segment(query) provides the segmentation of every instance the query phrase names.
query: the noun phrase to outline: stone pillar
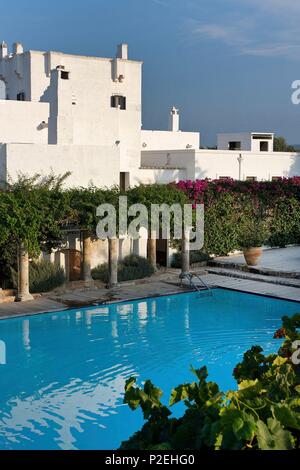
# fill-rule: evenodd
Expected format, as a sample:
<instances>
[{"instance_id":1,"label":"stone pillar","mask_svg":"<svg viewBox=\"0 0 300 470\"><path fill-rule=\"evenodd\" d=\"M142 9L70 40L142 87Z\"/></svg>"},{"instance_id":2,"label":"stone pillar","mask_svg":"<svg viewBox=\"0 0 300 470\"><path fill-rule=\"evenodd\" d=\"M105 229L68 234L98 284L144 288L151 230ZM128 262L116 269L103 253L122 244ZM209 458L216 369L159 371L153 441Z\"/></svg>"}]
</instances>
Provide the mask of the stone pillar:
<instances>
[{"instance_id":1,"label":"stone pillar","mask_svg":"<svg viewBox=\"0 0 300 470\"><path fill-rule=\"evenodd\" d=\"M115 238L109 238L108 243L109 257L108 261L109 267L109 279L108 286L109 288L113 288L117 286L118 284L118 240L115 236Z\"/></svg>"},{"instance_id":2,"label":"stone pillar","mask_svg":"<svg viewBox=\"0 0 300 470\"><path fill-rule=\"evenodd\" d=\"M82 276L82 280L87 282L92 281L91 270L91 253L92 245L91 238L88 232L84 231L83 234L83 255Z\"/></svg>"},{"instance_id":3,"label":"stone pillar","mask_svg":"<svg viewBox=\"0 0 300 470\"><path fill-rule=\"evenodd\" d=\"M190 258L189 245L189 241L190 231L185 229L183 231L182 245L181 256L182 254L181 269L181 276L190 272Z\"/></svg>"},{"instance_id":4,"label":"stone pillar","mask_svg":"<svg viewBox=\"0 0 300 470\"><path fill-rule=\"evenodd\" d=\"M151 265L155 270L157 269L156 254L156 233L155 231L151 231L149 232L148 243L148 260Z\"/></svg>"},{"instance_id":5,"label":"stone pillar","mask_svg":"<svg viewBox=\"0 0 300 470\"><path fill-rule=\"evenodd\" d=\"M18 292L16 297L16 301L24 301L33 300L33 296L29 293L29 257L27 251L22 244L19 248L18 257Z\"/></svg>"}]
</instances>

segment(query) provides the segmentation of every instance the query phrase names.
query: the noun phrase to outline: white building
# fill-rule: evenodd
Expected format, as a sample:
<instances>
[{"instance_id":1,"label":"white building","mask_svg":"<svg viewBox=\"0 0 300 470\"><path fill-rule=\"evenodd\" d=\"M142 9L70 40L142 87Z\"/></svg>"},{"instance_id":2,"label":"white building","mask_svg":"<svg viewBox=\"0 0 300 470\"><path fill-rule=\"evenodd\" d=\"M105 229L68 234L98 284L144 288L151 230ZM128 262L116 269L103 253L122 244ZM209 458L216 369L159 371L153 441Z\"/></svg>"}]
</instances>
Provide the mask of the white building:
<instances>
[{"instance_id":1,"label":"white building","mask_svg":"<svg viewBox=\"0 0 300 470\"><path fill-rule=\"evenodd\" d=\"M259 152L273 152L274 142L274 133L261 133L253 132L251 133L242 133L218 134L218 143L217 148L220 150L226 150L249 151L258 153Z\"/></svg>"},{"instance_id":2,"label":"white building","mask_svg":"<svg viewBox=\"0 0 300 470\"><path fill-rule=\"evenodd\" d=\"M11 54L3 42L0 46L0 79L5 90L5 99L0 100L0 176L3 181L9 176L14 179L18 173L32 174L38 172L48 173L52 170L56 173L72 172L67 182L68 186L87 185L92 181L95 185L108 186L115 184L129 185L154 182L167 182L185 178L216 178L221 177L270 179L282 176L300 175L300 158L298 154L273 152L273 133L218 134L218 150L200 150L200 135L196 132L181 132L178 109L172 107L169 118L169 127L167 131L141 130L141 109L142 62L130 60L128 56L128 47L125 43L118 46L116 58L106 58L78 56L56 52L24 51L21 44L15 43ZM238 163L237 158L242 151L242 161Z\"/></svg>"},{"instance_id":3,"label":"white building","mask_svg":"<svg viewBox=\"0 0 300 470\"><path fill-rule=\"evenodd\" d=\"M141 130L142 90L142 62L128 59L128 45L119 44L115 58L86 57L49 51L24 51L21 44L15 43L11 54L4 42L0 46L0 89L6 99L0 99L0 180L15 179L19 173L31 175L38 173L48 174L52 171L57 174L72 172L66 184L70 186L86 186L92 182L98 186L110 186L119 184L124 187L141 183L168 182L184 179L231 177L245 179L267 179L300 175L300 155L296 153L273 153L273 133L223 134L218 135L218 150L200 150L200 135L196 132L181 132L178 109L172 107L169 117L169 127L167 131ZM125 241L120 252L126 253L132 249L144 254L146 247L141 245L129 246L132 241ZM95 257L94 264L99 264L99 252ZM74 237L74 250L78 246Z\"/></svg>"}]
</instances>

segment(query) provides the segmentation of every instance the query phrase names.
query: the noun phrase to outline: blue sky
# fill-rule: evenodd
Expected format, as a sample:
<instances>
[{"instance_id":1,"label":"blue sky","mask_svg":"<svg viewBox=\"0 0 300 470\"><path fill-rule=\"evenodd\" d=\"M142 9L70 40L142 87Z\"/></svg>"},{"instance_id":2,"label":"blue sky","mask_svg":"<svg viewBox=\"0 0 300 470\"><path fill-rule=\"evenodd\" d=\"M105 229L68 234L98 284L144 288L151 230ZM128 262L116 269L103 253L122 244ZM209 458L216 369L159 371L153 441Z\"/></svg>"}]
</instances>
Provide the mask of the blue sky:
<instances>
[{"instance_id":1,"label":"blue sky","mask_svg":"<svg viewBox=\"0 0 300 470\"><path fill-rule=\"evenodd\" d=\"M12 0L1 7L0 27L1 39L11 44L15 41L23 42L25 49L56 50L72 53L109 57L114 55L117 42L128 42L130 58L143 60L143 128L166 129L169 109L172 104L180 108L182 130L200 130L203 145L214 145L217 132L246 131L272 131L285 136L290 143L300 143L300 107L291 103L291 83L300 78L300 0L87 0L83 2L67 0L22 0L16 1Z\"/></svg>"}]
</instances>

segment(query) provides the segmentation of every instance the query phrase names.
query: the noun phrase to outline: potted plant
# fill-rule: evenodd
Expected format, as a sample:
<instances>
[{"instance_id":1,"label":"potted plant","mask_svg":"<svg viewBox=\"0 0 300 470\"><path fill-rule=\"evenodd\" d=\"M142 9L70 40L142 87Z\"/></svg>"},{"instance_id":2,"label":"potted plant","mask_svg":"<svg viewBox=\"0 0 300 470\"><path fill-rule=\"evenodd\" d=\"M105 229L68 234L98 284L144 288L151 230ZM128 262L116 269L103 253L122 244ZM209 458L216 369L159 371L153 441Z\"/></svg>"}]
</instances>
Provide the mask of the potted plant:
<instances>
[{"instance_id":1,"label":"potted plant","mask_svg":"<svg viewBox=\"0 0 300 470\"><path fill-rule=\"evenodd\" d=\"M253 266L257 265L261 257L262 253L262 247L267 240L269 236L267 224L265 220L260 220L253 218L248 220L244 223L240 233L240 245L242 248L245 259L248 266Z\"/></svg>"}]
</instances>

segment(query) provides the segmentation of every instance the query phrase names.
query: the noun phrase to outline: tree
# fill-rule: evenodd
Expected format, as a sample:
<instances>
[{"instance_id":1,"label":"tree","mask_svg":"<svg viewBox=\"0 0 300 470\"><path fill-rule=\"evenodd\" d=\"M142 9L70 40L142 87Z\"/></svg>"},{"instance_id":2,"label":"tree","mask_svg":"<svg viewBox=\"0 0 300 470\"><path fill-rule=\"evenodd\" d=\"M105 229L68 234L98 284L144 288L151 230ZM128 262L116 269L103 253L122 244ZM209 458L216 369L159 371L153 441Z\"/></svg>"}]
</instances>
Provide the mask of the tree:
<instances>
[{"instance_id":1,"label":"tree","mask_svg":"<svg viewBox=\"0 0 300 470\"><path fill-rule=\"evenodd\" d=\"M78 226L82 234L83 248L82 279L87 282L92 281L91 270L91 248L92 240L96 238L96 229L98 220L96 214L97 207L105 203L111 203L117 210L118 203L119 189L115 187L111 189L102 188L98 188L94 186L90 186L89 188L82 188L70 189L68 192L69 204L73 211L74 219L74 225Z\"/></svg>"},{"instance_id":2,"label":"tree","mask_svg":"<svg viewBox=\"0 0 300 470\"><path fill-rule=\"evenodd\" d=\"M38 174L30 178L21 175L17 182L8 184L5 190L0 192L0 246L4 247L8 244L16 244L18 253L18 291L17 300L28 300L32 298L29 292L29 256L36 257L43 251L48 251L61 245L65 237L64 229L71 216L66 194L62 189L62 184L68 175L42 177Z\"/></svg>"},{"instance_id":3,"label":"tree","mask_svg":"<svg viewBox=\"0 0 300 470\"><path fill-rule=\"evenodd\" d=\"M277 152L297 152L297 150L292 146L287 144L287 143L284 137L274 137L274 151Z\"/></svg>"}]
</instances>

